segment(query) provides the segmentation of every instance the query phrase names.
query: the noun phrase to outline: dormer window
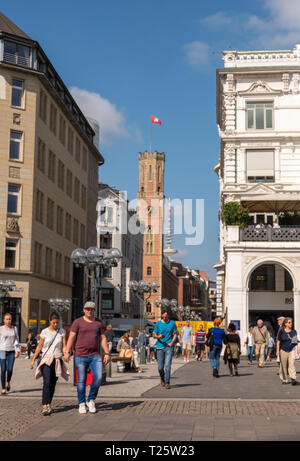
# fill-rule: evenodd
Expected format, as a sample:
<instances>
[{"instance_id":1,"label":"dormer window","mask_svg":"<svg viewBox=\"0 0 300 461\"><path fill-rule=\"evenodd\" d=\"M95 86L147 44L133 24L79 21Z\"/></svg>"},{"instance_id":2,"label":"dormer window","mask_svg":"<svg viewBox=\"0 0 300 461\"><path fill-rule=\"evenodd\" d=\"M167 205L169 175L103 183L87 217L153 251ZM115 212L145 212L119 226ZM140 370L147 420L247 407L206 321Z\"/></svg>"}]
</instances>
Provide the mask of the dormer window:
<instances>
[{"instance_id":1,"label":"dormer window","mask_svg":"<svg viewBox=\"0 0 300 461\"><path fill-rule=\"evenodd\" d=\"M18 44L11 42L5 41L4 44L4 61L22 66L26 67L30 67L30 56L31 48L23 45Z\"/></svg>"}]
</instances>

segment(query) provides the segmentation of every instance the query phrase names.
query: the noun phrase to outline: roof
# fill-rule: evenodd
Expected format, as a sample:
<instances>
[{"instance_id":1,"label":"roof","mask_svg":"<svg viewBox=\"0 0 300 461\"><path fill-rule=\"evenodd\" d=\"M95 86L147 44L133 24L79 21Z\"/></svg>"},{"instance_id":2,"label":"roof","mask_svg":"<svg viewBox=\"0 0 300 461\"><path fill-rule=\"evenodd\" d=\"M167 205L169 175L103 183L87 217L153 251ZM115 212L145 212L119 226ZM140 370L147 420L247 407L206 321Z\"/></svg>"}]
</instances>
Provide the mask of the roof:
<instances>
[{"instance_id":1,"label":"roof","mask_svg":"<svg viewBox=\"0 0 300 461\"><path fill-rule=\"evenodd\" d=\"M1 12L0 13L0 32L4 32L7 33L24 38L28 39L32 39L26 34L15 24Z\"/></svg>"}]
</instances>

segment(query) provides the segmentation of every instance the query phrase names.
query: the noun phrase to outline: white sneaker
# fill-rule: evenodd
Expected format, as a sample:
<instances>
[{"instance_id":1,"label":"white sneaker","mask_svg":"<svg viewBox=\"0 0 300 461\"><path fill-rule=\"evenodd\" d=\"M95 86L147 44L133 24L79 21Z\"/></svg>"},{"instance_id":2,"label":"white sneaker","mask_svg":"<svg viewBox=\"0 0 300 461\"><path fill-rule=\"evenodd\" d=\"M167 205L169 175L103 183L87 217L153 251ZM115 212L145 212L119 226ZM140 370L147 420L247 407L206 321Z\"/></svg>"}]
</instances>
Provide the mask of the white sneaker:
<instances>
[{"instance_id":1,"label":"white sneaker","mask_svg":"<svg viewBox=\"0 0 300 461\"><path fill-rule=\"evenodd\" d=\"M186 357L184 357L184 362L186 362Z\"/></svg>"},{"instance_id":2,"label":"white sneaker","mask_svg":"<svg viewBox=\"0 0 300 461\"><path fill-rule=\"evenodd\" d=\"M29 359L29 357L27 356L25 356L25 359Z\"/></svg>"},{"instance_id":3,"label":"white sneaker","mask_svg":"<svg viewBox=\"0 0 300 461\"><path fill-rule=\"evenodd\" d=\"M85 402L81 403L79 405L79 413L81 414L85 414L87 413L86 406Z\"/></svg>"},{"instance_id":4,"label":"white sneaker","mask_svg":"<svg viewBox=\"0 0 300 461\"><path fill-rule=\"evenodd\" d=\"M91 401L87 402L87 405L90 413L96 413L95 401L93 400L89 400Z\"/></svg>"}]
</instances>

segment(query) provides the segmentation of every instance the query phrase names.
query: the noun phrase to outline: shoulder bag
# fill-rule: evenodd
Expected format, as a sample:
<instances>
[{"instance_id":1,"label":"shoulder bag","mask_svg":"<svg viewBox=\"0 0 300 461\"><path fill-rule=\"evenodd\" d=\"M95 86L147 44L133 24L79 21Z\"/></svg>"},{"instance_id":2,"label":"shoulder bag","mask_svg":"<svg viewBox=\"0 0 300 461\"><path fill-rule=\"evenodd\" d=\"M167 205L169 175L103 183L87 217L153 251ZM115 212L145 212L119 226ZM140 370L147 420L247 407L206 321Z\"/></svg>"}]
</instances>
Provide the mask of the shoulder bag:
<instances>
[{"instance_id":1,"label":"shoulder bag","mask_svg":"<svg viewBox=\"0 0 300 461\"><path fill-rule=\"evenodd\" d=\"M56 338L58 333L59 333L60 328L58 328L58 329L55 336L54 337L47 349L43 355L39 354L38 358L37 359L37 367L38 367L42 359L47 353L50 348L54 342Z\"/></svg>"},{"instance_id":2,"label":"shoulder bag","mask_svg":"<svg viewBox=\"0 0 300 461\"><path fill-rule=\"evenodd\" d=\"M210 348L214 346L214 342L213 333L211 329L210 329L207 335L208 337L206 342L206 346Z\"/></svg>"}]
</instances>

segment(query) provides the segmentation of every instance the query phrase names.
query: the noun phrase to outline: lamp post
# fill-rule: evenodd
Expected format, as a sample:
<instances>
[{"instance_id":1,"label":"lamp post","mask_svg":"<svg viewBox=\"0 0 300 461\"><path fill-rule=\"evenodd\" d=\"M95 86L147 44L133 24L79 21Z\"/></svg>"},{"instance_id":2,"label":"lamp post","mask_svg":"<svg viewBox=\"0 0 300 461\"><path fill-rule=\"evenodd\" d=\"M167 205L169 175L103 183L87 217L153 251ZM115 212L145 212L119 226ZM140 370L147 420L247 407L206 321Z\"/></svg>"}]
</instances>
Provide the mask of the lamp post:
<instances>
[{"instance_id":1,"label":"lamp post","mask_svg":"<svg viewBox=\"0 0 300 461\"><path fill-rule=\"evenodd\" d=\"M4 312L4 300L7 296L10 291L14 291L14 290L16 287L15 282L11 280L0 280L0 301L1 299L0 308L0 322L2 322L2 320Z\"/></svg>"},{"instance_id":2,"label":"lamp post","mask_svg":"<svg viewBox=\"0 0 300 461\"><path fill-rule=\"evenodd\" d=\"M50 298L48 301L50 308L51 309L55 310L59 315L59 328L62 328L63 313L71 308L72 300L68 298L67 299L61 298Z\"/></svg>"},{"instance_id":3,"label":"lamp post","mask_svg":"<svg viewBox=\"0 0 300 461\"><path fill-rule=\"evenodd\" d=\"M91 283L91 286L89 295L92 301L95 302L96 308L96 315L101 318L102 314L101 303L101 278L103 274L103 269L107 269L113 267L117 267L119 261L122 257L120 250L116 248L113 248L109 250L103 250L96 247L91 247L86 250L79 248L75 249L71 254L71 258L77 267L84 266L85 272ZM100 300L100 306L99 303L99 298Z\"/></svg>"},{"instance_id":4,"label":"lamp post","mask_svg":"<svg viewBox=\"0 0 300 461\"><path fill-rule=\"evenodd\" d=\"M137 296L141 303L140 326L142 332L144 328L144 318L145 306L148 300L152 294L157 292L159 287L159 283L155 281L149 283L143 280L138 281L133 280L129 282L129 287L132 292ZM146 352L145 347L143 344L140 348L140 363L145 365L146 361ZM145 300L145 294L148 295Z\"/></svg>"},{"instance_id":5,"label":"lamp post","mask_svg":"<svg viewBox=\"0 0 300 461\"><path fill-rule=\"evenodd\" d=\"M177 300L175 299L171 299L171 300L164 298L163 299L155 301L155 305L164 309L168 309L169 307L173 313L177 313L177 308L178 310L177 304Z\"/></svg>"}]
</instances>

